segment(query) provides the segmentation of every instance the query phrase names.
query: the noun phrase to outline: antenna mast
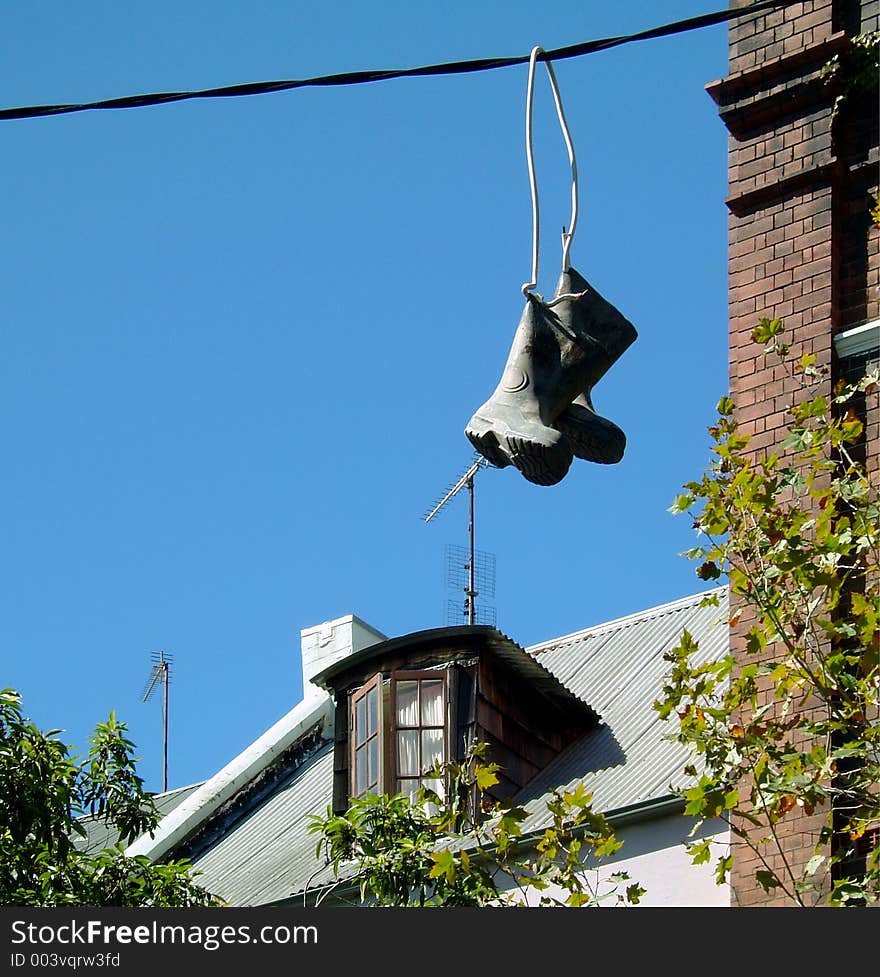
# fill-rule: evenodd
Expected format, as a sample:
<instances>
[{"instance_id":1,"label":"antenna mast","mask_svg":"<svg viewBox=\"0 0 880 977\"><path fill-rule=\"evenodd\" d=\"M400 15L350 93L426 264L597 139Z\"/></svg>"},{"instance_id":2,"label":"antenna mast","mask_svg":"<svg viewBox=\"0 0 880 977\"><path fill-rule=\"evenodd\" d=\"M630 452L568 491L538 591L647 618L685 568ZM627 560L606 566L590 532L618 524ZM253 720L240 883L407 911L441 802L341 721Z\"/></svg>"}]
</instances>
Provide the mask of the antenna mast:
<instances>
[{"instance_id":1,"label":"antenna mast","mask_svg":"<svg viewBox=\"0 0 880 977\"><path fill-rule=\"evenodd\" d=\"M151 658L153 663L148 679L141 697L143 702L147 702L151 697L157 686L161 683L163 690L163 792L168 790L168 722L169 700L170 667L173 659L162 650L152 654Z\"/></svg>"},{"instance_id":2,"label":"antenna mast","mask_svg":"<svg viewBox=\"0 0 880 977\"><path fill-rule=\"evenodd\" d=\"M469 497L469 548L468 571L468 587L466 591L466 602L468 617L468 624L472 626L475 622L475 599L477 595L475 588L475 543L474 520L474 473L467 478L467 485Z\"/></svg>"}]
</instances>

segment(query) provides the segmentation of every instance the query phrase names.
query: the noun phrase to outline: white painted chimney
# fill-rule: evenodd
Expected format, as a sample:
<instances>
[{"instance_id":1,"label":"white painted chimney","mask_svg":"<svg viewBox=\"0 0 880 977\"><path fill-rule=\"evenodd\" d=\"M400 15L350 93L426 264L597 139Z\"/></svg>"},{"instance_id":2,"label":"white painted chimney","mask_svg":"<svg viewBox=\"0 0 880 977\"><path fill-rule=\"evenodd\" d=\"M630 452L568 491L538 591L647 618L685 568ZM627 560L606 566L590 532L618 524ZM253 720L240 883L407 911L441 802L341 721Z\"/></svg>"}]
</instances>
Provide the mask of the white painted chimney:
<instances>
[{"instance_id":1,"label":"white painted chimney","mask_svg":"<svg viewBox=\"0 0 880 977\"><path fill-rule=\"evenodd\" d=\"M301 630L301 650L303 685L303 699L327 694L310 681L313 677L337 661L370 646L386 640L386 636L351 614Z\"/></svg>"}]
</instances>

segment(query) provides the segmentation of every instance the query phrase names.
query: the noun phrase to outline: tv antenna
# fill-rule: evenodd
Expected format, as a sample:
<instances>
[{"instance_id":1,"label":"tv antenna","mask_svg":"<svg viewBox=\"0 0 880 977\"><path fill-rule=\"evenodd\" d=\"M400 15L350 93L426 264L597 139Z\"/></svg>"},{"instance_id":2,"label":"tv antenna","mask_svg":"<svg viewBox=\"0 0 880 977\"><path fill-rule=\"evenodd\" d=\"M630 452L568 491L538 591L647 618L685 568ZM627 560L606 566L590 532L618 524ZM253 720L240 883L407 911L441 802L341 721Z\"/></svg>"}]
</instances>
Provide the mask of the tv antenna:
<instances>
[{"instance_id":1,"label":"tv antenna","mask_svg":"<svg viewBox=\"0 0 880 977\"><path fill-rule=\"evenodd\" d=\"M446 581L448 586L466 594L464 600L448 600L446 608L446 624L481 624L496 625L495 608L487 604L485 598L495 596L495 556L476 550L472 554L466 547L447 545L445 550ZM477 594L482 599L476 603Z\"/></svg>"},{"instance_id":2,"label":"tv antenna","mask_svg":"<svg viewBox=\"0 0 880 977\"><path fill-rule=\"evenodd\" d=\"M434 519L453 498L466 488L469 499L468 548L446 546L447 578L449 585L459 586L465 593L463 615L468 625L479 623L495 623L494 609L481 607L477 613L476 598L480 593L494 595L495 573L495 558L490 554L480 553L475 549L474 482L476 474L483 468L489 466L489 462L483 456L478 456L423 517L425 524ZM462 616L458 606L451 603L447 608L447 624L450 617L457 618Z\"/></svg>"},{"instance_id":3,"label":"tv antenna","mask_svg":"<svg viewBox=\"0 0 880 977\"><path fill-rule=\"evenodd\" d=\"M157 687L161 684L163 689L163 792L167 791L168 785L168 716L170 669L172 658L163 651L152 653L151 659L153 663L141 697L143 702L147 702L151 698Z\"/></svg>"}]
</instances>

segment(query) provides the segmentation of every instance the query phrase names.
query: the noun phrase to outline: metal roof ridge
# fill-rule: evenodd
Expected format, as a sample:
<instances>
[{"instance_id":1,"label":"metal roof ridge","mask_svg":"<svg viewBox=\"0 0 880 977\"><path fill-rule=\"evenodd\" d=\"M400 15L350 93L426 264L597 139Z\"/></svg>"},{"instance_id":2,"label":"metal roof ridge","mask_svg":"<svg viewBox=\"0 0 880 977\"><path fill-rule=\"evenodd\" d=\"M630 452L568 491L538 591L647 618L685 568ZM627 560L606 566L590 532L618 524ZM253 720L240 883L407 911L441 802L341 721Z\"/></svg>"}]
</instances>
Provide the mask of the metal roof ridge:
<instances>
[{"instance_id":1,"label":"metal roof ridge","mask_svg":"<svg viewBox=\"0 0 880 977\"><path fill-rule=\"evenodd\" d=\"M694 604L711 595L725 593L727 589L726 585L717 587L636 612L605 622L581 629L575 632L548 639L542 642L529 646L525 649L529 654L534 655L557 645L581 638L588 637L629 626L651 618L660 616Z\"/></svg>"},{"instance_id":2,"label":"metal roof ridge","mask_svg":"<svg viewBox=\"0 0 880 977\"><path fill-rule=\"evenodd\" d=\"M158 859L188 837L216 811L256 777L282 753L319 722L328 723L332 718L332 700L326 694L302 700L258 738L162 818L154 834L147 833L139 837L126 848L125 854L129 856L145 855L152 860Z\"/></svg>"}]
</instances>

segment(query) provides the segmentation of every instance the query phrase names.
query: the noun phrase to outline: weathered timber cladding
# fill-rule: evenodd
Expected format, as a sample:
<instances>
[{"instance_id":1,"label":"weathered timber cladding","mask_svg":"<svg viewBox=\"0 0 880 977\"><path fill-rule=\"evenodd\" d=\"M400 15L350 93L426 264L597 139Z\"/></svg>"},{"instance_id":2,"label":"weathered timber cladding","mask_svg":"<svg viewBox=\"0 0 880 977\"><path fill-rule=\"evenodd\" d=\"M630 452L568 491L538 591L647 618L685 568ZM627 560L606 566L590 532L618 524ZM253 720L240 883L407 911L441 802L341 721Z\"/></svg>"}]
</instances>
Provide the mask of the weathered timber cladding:
<instances>
[{"instance_id":1,"label":"weathered timber cladding","mask_svg":"<svg viewBox=\"0 0 880 977\"><path fill-rule=\"evenodd\" d=\"M480 663L476 718L478 738L490 744L490 758L499 764L506 778L519 789L585 730L583 725L574 724L557 707L496 661L483 658Z\"/></svg>"}]
</instances>

